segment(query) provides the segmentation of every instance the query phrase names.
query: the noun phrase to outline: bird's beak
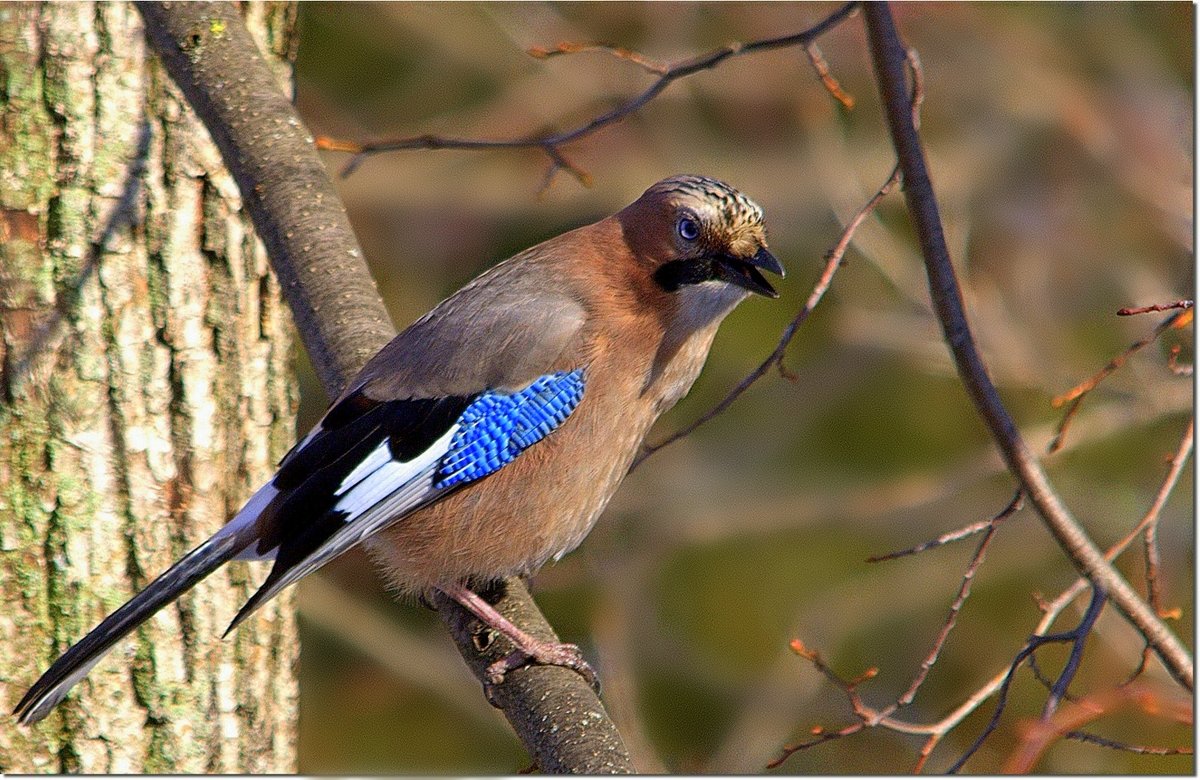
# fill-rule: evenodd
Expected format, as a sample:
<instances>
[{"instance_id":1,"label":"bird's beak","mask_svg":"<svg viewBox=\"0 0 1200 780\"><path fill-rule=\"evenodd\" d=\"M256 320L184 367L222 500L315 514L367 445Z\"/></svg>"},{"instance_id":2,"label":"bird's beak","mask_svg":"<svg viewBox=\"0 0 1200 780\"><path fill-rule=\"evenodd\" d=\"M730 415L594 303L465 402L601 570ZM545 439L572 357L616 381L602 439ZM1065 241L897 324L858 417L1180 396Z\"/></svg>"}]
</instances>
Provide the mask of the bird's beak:
<instances>
[{"instance_id":1,"label":"bird's beak","mask_svg":"<svg viewBox=\"0 0 1200 780\"><path fill-rule=\"evenodd\" d=\"M725 281L742 287L750 292L777 299L778 293L759 271L761 269L783 277L785 273L783 266L765 247L761 247L752 257L740 257L724 254L714 259L720 277Z\"/></svg>"}]
</instances>

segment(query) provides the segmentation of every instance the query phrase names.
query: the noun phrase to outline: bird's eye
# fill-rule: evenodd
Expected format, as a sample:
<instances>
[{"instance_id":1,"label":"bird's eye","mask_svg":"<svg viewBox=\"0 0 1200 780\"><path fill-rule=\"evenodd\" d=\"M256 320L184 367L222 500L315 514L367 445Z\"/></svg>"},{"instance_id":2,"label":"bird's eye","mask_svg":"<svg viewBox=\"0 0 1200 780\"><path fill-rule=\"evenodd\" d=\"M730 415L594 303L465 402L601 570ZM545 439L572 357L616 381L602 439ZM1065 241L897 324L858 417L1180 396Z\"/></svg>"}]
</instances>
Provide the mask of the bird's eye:
<instances>
[{"instance_id":1,"label":"bird's eye","mask_svg":"<svg viewBox=\"0 0 1200 780\"><path fill-rule=\"evenodd\" d=\"M680 219L677 226L678 233L685 241L693 241L698 238L700 233L699 226L695 219L685 216Z\"/></svg>"}]
</instances>

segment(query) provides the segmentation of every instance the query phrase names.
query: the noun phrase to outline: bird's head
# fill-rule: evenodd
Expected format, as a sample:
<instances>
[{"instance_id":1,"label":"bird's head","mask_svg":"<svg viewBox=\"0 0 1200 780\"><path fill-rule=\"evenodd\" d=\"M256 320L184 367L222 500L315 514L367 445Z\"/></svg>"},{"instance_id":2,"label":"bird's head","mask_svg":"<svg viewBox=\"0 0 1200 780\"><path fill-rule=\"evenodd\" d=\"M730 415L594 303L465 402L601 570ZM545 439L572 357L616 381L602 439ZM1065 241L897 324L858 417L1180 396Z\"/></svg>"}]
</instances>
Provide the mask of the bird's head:
<instances>
[{"instance_id":1,"label":"bird's head","mask_svg":"<svg viewBox=\"0 0 1200 780\"><path fill-rule=\"evenodd\" d=\"M763 269L782 276L785 269L767 249L762 209L742 193L721 181L698 175L678 175L655 183L637 200L618 215L628 241L648 269L655 285L667 293L707 299L728 299L734 304L749 292L777 298L778 294L762 273Z\"/></svg>"}]
</instances>

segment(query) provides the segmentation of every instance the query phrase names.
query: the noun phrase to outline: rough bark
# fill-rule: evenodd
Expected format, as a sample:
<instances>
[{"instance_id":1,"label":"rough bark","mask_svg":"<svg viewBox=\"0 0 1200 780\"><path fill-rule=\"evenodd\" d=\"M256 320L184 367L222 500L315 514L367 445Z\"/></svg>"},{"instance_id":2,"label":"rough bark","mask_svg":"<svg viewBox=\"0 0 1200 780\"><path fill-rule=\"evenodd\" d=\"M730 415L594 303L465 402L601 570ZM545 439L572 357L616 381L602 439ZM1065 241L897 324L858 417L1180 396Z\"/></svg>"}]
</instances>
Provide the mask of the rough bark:
<instances>
[{"instance_id":1,"label":"rough bark","mask_svg":"<svg viewBox=\"0 0 1200 780\"><path fill-rule=\"evenodd\" d=\"M203 128L145 46L141 17L124 3L0 4L0 433L0 705L9 709L56 655L165 567L217 528L270 473L294 437L295 392L290 373L291 321L233 181ZM240 563L218 573L121 644L50 718L32 729L0 728L0 770L104 773L285 772L295 770L295 626L287 594L224 642L218 640L239 599L248 595L259 574ZM285 61L294 15L287 5L251 5L247 22L286 80L291 75Z\"/></svg>"}]
</instances>

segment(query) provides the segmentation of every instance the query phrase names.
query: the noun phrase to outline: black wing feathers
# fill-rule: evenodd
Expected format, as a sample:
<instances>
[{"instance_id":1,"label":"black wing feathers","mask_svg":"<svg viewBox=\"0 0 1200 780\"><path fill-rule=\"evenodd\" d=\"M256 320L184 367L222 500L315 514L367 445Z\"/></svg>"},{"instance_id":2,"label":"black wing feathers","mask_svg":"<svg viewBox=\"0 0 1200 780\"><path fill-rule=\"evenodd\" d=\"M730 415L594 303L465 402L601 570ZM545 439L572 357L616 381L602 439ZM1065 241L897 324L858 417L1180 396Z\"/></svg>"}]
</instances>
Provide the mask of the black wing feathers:
<instances>
[{"instance_id":1,"label":"black wing feathers","mask_svg":"<svg viewBox=\"0 0 1200 780\"><path fill-rule=\"evenodd\" d=\"M256 594L245 604L234 620L234 626L257 608L272 586L295 566L306 560L347 522L347 513L335 508L341 497L335 494L350 473L385 440L393 459L402 462L412 460L445 434L473 398L456 397L376 401L359 390L344 398L327 413L316 436L285 458L272 484L281 491L259 518L258 529L260 552L276 549L274 566Z\"/></svg>"}]
</instances>

